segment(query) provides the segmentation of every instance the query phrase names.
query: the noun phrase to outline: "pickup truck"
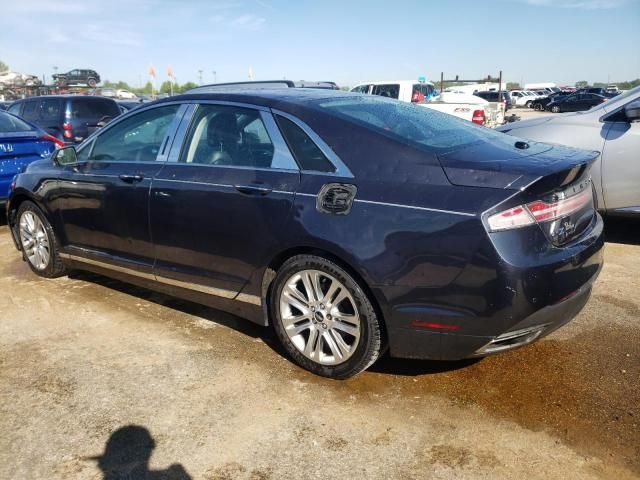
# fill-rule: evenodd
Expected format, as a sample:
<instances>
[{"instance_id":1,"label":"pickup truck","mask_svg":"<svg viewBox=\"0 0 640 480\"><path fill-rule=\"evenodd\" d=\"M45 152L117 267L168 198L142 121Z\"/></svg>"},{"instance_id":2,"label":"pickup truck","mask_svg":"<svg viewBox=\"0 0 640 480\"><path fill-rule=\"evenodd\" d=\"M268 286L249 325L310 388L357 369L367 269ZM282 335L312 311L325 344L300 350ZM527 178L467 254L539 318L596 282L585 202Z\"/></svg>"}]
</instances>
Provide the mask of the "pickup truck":
<instances>
[{"instance_id":1,"label":"pickup truck","mask_svg":"<svg viewBox=\"0 0 640 480\"><path fill-rule=\"evenodd\" d=\"M405 102L415 103L425 107L452 115L475 123L493 128L503 123L504 119L504 107L500 108L500 104L493 105L485 100L474 95L456 92L438 92L433 83L424 81L408 80L384 81L368 82L357 85L350 90L352 92L378 95L396 99Z\"/></svg>"}]
</instances>

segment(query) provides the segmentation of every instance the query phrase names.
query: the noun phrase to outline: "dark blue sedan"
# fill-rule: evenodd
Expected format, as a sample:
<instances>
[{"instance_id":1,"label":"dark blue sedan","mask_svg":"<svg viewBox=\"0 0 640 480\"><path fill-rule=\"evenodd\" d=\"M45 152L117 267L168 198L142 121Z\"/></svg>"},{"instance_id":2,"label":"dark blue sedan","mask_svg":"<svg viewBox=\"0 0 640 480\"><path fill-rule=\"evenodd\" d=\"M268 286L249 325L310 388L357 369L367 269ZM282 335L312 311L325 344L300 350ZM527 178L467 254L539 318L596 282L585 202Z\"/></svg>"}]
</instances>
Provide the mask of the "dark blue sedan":
<instances>
[{"instance_id":1,"label":"dark blue sedan","mask_svg":"<svg viewBox=\"0 0 640 480\"><path fill-rule=\"evenodd\" d=\"M595 210L589 170L598 153L520 140L425 108L379 97L306 89L202 92L170 98L132 110L89 138L78 148L61 148L52 159L33 163L18 177L8 205L8 220L17 247L34 273L48 278L62 275L70 269L86 269L219 308L272 328L295 363L320 375L344 379L363 371L387 350L395 357L448 360L487 355L532 343L572 319L584 307L602 264L603 224Z\"/></svg>"},{"instance_id":2,"label":"dark blue sedan","mask_svg":"<svg viewBox=\"0 0 640 480\"><path fill-rule=\"evenodd\" d=\"M0 203L6 202L9 196L11 183L14 177L23 171L29 163L49 157L55 148L63 146L62 142L48 134L36 126L4 111L0 111Z\"/></svg>"}]
</instances>

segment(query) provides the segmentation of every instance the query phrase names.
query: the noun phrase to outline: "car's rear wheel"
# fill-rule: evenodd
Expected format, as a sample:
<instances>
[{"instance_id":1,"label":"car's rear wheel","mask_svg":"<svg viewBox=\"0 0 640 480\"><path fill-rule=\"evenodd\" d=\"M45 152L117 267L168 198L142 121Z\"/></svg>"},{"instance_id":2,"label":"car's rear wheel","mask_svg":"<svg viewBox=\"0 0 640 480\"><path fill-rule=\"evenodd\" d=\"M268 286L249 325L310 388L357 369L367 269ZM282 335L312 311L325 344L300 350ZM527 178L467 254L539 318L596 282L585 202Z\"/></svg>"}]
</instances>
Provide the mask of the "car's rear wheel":
<instances>
[{"instance_id":1,"label":"car's rear wheel","mask_svg":"<svg viewBox=\"0 0 640 480\"><path fill-rule=\"evenodd\" d=\"M537 111L543 111L544 109L543 105L539 103L538 103L534 105L534 109Z\"/></svg>"},{"instance_id":2,"label":"car's rear wheel","mask_svg":"<svg viewBox=\"0 0 640 480\"><path fill-rule=\"evenodd\" d=\"M532 105L532 101L527 101L525 105L527 108L531 108Z\"/></svg>"},{"instance_id":3,"label":"car's rear wheel","mask_svg":"<svg viewBox=\"0 0 640 480\"><path fill-rule=\"evenodd\" d=\"M560 113L561 111L560 106L556 105L554 105L553 107L552 105L551 111L554 113Z\"/></svg>"},{"instance_id":4,"label":"car's rear wheel","mask_svg":"<svg viewBox=\"0 0 640 480\"><path fill-rule=\"evenodd\" d=\"M95 87L96 85L97 84L95 79L93 78L89 78L87 82L89 87Z\"/></svg>"},{"instance_id":5,"label":"car's rear wheel","mask_svg":"<svg viewBox=\"0 0 640 480\"><path fill-rule=\"evenodd\" d=\"M374 307L358 282L340 266L324 258L312 255L298 255L285 262L276 275L270 299L271 315L275 331L288 354L298 365L318 375L342 379L349 378L368 368L379 357L382 346L382 333Z\"/></svg>"},{"instance_id":6,"label":"car's rear wheel","mask_svg":"<svg viewBox=\"0 0 640 480\"><path fill-rule=\"evenodd\" d=\"M65 274L66 270L59 256L59 247L51 226L38 207L30 201L24 201L18 209L18 234L23 255L32 271L41 277L54 278Z\"/></svg>"}]
</instances>

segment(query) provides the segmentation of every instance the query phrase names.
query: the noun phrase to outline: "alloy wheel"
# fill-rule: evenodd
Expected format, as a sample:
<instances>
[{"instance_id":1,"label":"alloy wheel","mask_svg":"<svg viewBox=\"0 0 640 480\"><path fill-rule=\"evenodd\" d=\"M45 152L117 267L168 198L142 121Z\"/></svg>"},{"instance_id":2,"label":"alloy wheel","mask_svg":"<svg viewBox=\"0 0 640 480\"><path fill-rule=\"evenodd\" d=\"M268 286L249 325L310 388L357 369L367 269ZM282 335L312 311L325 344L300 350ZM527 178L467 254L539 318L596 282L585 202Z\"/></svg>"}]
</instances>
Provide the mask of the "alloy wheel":
<instances>
[{"instance_id":1,"label":"alloy wheel","mask_svg":"<svg viewBox=\"0 0 640 480\"><path fill-rule=\"evenodd\" d=\"M357 348L361 333L360 316L353 296L344 284L330 274L317 270L301 270L288 277L280 296L280 320L290 341L306 358L323 365L336 365L344 362L352 356Z\"/></svg>"},{"instance_id":2,"label":"alloy wheel","mask_svg":"<svg viewBox=\"0 0 640 480\"><path fill-rule=\"evenodd\" d=\"M36 214L31 211L25 211L21 216L19 225L20 237L23 250L28 260L33 267L38 270L45 270L49 264L51 253L49 239L44 224Z\"/></svg>"}]
</instances>

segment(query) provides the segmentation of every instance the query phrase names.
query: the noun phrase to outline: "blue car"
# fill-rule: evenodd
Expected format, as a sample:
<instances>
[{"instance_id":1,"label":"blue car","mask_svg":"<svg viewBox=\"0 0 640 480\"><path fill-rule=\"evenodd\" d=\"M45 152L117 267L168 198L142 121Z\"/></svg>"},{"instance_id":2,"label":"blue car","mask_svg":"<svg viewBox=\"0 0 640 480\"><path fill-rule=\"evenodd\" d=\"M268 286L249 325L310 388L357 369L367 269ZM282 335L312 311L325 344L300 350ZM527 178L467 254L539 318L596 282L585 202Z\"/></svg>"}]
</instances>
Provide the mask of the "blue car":
<instances>
[{"instance_id":1,"label":"blue car","mask_svg":"<svg viewBox=\"0 0 640 480\"><path fill-rule=\"evenodd\" d=\"M14 177L25 169L29 163L49 157L55 148L65 145L61 141L53 137L34 125L4 111L0 111L0 203L5 203L9 196L11 183Z\"/></svg>"},{"instance_id":2,"label":"blue car","mask_svg":"<svg viewBox=\"0 0 640 480\"><path fill-rule=\"evenodd\" d=\"M594 207L590 168L598 153L517 139L423 107L380 97L327 90L290 88L277 90L243 89L185 94L142 106L117 119L76 147L60 148L53 158L32 163L17 179L8 204L8 222L16 245L33 273L45 277L57 277L72 269L90 270L224 310L273 329L292 361L316 374L334 378L348 378L366 369L387 350L394 357L446 360L483 356L527 345L571 320L585 305L602 264L603 222Z\"/></svg>"}]
</instances>

